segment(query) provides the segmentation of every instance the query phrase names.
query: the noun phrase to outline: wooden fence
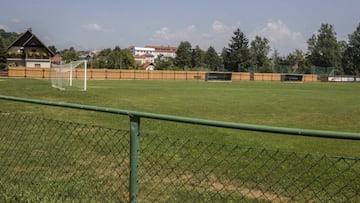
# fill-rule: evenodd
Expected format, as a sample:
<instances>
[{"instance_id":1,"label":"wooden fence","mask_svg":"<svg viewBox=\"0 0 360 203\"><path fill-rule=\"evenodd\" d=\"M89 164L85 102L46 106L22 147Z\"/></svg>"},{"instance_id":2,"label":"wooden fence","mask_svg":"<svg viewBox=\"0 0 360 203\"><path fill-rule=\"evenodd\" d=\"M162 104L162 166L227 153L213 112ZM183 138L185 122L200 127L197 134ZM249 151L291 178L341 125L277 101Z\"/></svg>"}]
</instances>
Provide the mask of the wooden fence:
<instances>
[{"instance_id":1,"label":"wooden fence","mask_svg":"<svg viewBox=\"0 0 360 203\"><path fill-rule=\"evenodd\" d=\"M116 80L114 79L133 80L205 80L205 71L170 71L154 70L152 71L140 70L100 69L87 69L87 78L91 80L92 79L97 79L102 80L107 79ZM16 67L9 67L8 74L9 77L32 78L50 78L50 69L46 68L38 68ZM280 81L281 74L273 73L255 73L252 75L246 72L232 72L232 81L248 81L252 80L259 81ZM318 81L317 75L308 75L306 73L303 77L303 82L313 82ZM84 69L76 69L73 73L73 78L84 78Z\"/></svg>"}]
</instances>

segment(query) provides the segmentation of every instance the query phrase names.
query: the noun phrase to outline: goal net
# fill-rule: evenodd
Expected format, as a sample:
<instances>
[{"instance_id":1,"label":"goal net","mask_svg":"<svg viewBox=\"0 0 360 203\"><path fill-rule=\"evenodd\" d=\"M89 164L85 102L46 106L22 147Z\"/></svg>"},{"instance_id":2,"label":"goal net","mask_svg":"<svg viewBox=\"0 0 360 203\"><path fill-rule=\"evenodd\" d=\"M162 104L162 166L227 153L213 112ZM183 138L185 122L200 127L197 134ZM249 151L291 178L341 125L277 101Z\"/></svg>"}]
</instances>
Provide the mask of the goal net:
<instances>
[{"instance_id":1,"label":"goal net","mask_svg":"<svg viewBox=\"0 0 360 203\"><path fill-rule=\"evenodd\" d=\"M86 91L87 87L87 62L86 60L82 60L80 61L73 61L69 63L64 64L60 63L60 65L54 64L51 65L50 71L50 75L52 87L62 90L70 90L68 89L81 90Z\"/></svg>"}]
</instances>

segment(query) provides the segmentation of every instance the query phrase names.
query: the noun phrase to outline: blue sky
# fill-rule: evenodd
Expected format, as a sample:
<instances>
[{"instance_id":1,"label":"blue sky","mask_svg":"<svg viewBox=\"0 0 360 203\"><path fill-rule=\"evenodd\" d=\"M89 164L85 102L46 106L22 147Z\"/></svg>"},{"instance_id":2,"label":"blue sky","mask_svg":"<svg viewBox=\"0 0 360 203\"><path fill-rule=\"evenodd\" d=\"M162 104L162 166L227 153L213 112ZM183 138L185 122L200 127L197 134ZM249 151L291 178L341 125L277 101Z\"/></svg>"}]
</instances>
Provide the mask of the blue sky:
<instances>
[{"instance_id":1,"label":"blue sky","mask_svg":"<svg viewBox=\"0 0 360 203\"><path fill-rule=\"evenodd\" d=\"M0 13L0 28L13 32L23 32L31 27L36 35L47 45L55 45L59 50L73 46L78 49L94 49L113 48L118 44L122 49L132 45L138 46L153 45L178 46L181 41L188 41L194 46L198 45L206 50L210 45L220 51L223 47L227 47L234 30L239 27L251 41L257 35L268 38L272 49L277 49L283 56L296 49L306 50L307 46L306 42L320 27L321 23L328 23L334 26L338 40L347 40L348 34L352 33L360 23L360 0L225 0L221 1L215 0L72 0L53 1L49 0L25 0L9 1L1 0Z\"/></svg>"}]
</instances>

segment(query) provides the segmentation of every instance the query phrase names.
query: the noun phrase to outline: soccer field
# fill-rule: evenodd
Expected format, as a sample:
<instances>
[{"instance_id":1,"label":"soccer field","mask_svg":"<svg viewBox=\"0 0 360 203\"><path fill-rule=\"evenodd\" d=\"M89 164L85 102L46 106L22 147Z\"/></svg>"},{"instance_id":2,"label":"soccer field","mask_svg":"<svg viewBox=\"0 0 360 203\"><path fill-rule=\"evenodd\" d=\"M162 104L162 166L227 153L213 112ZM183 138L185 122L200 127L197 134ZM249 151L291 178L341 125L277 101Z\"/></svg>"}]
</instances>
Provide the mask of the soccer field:
<instances>
[{"instance_id":1,"label":"soccer field","mask_svg":"<svg viewBox=\"0 0 360 203\"><path fill-rule=\"evenodd\" d=\"M131 80L89 80L88 85L88 91L61 91L51 88L50 80L26 79L5 79L0 80L0 94L5 95L46 100L110 107L129 110L198 118L234 122L284 127L339 131L360 132L360 126L358 122L360 118L360 83L291 83L269 82L251 82L211 83L200 81L153 81ZM147 121L144 127L147 131L158 133L165 129L170 134L185 136L200 136L200 138L218 142L234 142L245 145L285 149L319 153L338 154L349 156L360 155L360 151L357 142L349 141L287 136L248 132L237 133L221 129L207 129L200 127L175 125L177 127L171 127L171 123L159 123L159 121ZM78 111L74 114L74 110L60 110L56 108L51 108L0 101L2 111L11 111L27 113L45 117L115 127L122 124L127 127L127 120L116 122L108 116L102 115L94 117L94 114ZM200 130L210 131L205 135L197 135Z\"/></svg>"},{"instance_id":2,"label":"soccer field","mask_svg":"<svg viewBox=\"0 0 360 203\"><path fill-rule=\"evenodd\" d=\"M360 149L358 140L331 139L256 132L204 126L141 118L141 126L138 132L133 120L129 131L129 116L0 100L1 161L3 175L0 179L0 201L9 202L19 200L39 202L53 200L66 201L87 201L124 202L129 196L130 186L139 185L139 202L243 202L271 202L315 202L319 201L358 202L359 180L358 182ZM105 81L95 80L89 81L88 91L61 91L51 88L49 80L17 79L0 79L0 94L34 99L109 107L121 109L225 121L285 127L359 132L359 106L358 83L313 83L247 82L215 83L180 81ZM138 169L139 174L133 178L132 174Z\"/></svg>"}]
</instances>

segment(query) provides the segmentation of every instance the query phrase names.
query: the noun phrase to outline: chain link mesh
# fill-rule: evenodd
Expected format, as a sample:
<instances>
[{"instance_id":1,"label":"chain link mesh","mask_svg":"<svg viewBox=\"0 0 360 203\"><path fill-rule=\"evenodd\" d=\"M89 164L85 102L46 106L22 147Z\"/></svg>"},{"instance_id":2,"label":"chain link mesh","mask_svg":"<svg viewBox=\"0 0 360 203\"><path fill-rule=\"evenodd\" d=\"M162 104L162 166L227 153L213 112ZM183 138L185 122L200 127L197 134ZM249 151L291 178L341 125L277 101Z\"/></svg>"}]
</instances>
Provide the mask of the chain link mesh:
<instances>
[{"instance_id":1,"label":"chain link mesh","mask_svg":"<svg viewBox=\"0 0 360 203\"><path fill-rule=\"evenodd\" d=\"M276 202L360 202L360 163L358 158L334 157L322 155L307 154L255 148L244 147L233 144L220 144L191 139L183 139L172 137L165 137L158 135L141 135L140 179L140 199L144 202Z\"/></svg>"},{"instance_id":2,"label":"chain link mesh","mask_svg":"<svg viewBox=\"0 0 360 203\"><path fill-rule=\"evenodd\" d=\"M141 133L140 138L139 188L139 202L360 202L360 159L293 152L246 147L235 144L222 144L193 139ZM129 131L40 118L32 116L0 112L0 182L0 202L128 202L129 178Z\"/></svg>"},{"instance_id":3,"label":"chain link mesh","mask_svg":"<svg viewBox=\"0 0 360 203\"><path fill-rule=\"evenodd\" d=\"M69 202L88 201L123 202L128 198L129 156L129 140L128 131L99 127L40 118L0 112L0 175L0 202L19 202L24 201L35 202L62 201Z\"/></svg>"}]
</instances>

